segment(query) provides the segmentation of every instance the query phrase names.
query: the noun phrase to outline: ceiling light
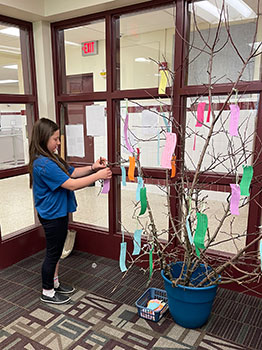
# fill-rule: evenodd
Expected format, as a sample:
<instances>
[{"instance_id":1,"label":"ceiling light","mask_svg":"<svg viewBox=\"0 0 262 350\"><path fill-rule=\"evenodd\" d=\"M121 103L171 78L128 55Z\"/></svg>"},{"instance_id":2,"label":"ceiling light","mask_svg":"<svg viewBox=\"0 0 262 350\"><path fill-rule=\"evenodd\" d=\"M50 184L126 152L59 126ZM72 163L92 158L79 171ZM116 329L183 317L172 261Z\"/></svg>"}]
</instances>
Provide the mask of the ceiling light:
<instances>
[{"instance_id":1,"label":"ceiling light","mask_svg":"<svg viewBox=\"0 0 262 350\"><path fill-rule=\"evenodd\" d=\"M6 80L0 80L0 84L3 84L16 83L19 81L17 80L8 79Z\"/></svg>"},{"instance_id":2,"label":"ceiling light","mask_svg":"<svg viewBox=\"0 0 262 350\"><path fill-rule=\"evenodd\" d=\"M3 45L0 45L0 51L2 52L6 52L14 54L19 54L21 53L20 48L7 46Z\"/></svg>"},{"instance_id":3,"label":"ceiling light","mask_svg":"<svg viewBox=\"0 0 262 350\"><path fill-rule=\"evenodd\" d=\"M75 46L80 46L80 44L78 43L73 42L69 41L65 41L65 44Z\"/></svg>"},{"instance_id":4,"label":"ceiling light","mask_svg":"<svg viewBox=\"0 0 262 350\"><path fill-rule=\"evenodd\" d=\"M0 33L13 36L19 37L20 33L20 29L15 27L8 27L3 29L2 30L1 28Z\"/></svg>"},{"instance_id":5,"label":"ceiling light","mask_svg":"<svg viewBox=\"0 0 262 350\"><path fill-rule=\"evenodd\" d=\"M139 62L150 62L150 60L146 58L142 57L139 57L134 59L136 60L134 61Z\"/></svg>"},{"instance_id":6,"label":"ceiling light","mask_svg":"<svg viewBox=\"0 0 262 350\"><path fill-rule=\"evenodd\" d=\"M18 70L16 69L18 69L18 65L16 64L12 64L14 65L7 65L3 66L3 68L14 69Z\"/></svg>"},{"instance_id":7,"label":"ceiling light","mask_svg":"<svg viewBox=\"0 0 262 350\"><path fill-rule=\"evenodd\" d=\"M244 17L246 18L250 17L253 13L254 16L254 12L253 11L244 1L240 0L226 0L226 3L232 7Z\"/></svg>"}]
</instances>

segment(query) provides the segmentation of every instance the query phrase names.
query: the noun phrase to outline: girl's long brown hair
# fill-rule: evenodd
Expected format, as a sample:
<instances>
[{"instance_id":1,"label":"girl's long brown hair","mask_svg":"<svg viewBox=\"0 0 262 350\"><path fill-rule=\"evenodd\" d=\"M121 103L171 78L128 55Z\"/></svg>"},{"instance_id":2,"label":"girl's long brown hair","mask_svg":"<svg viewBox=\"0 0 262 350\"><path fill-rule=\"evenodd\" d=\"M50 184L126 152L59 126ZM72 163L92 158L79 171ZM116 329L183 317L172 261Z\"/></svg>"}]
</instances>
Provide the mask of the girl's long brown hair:
<instances>
[{"instance_id":1,"label":"girl's long brown hair","mask_svg":"<svg viewBox=\"0 0 262 350\"><path fill-rule=\"evenodd\" d=\"M58 154L54 154L49 151L47 147L48 141L51 136L59 129L58 125L51 120L46 118L42 118L36 122L33 127L29 149L29 166L28 164L30 179L30 188L32 188L33 178L33 164L34 160L38 158L41 155L50 159L54 161L66 174L70 176L68 172L69 167L66 161L63 160Z\"/></svg>"}]
</instances>

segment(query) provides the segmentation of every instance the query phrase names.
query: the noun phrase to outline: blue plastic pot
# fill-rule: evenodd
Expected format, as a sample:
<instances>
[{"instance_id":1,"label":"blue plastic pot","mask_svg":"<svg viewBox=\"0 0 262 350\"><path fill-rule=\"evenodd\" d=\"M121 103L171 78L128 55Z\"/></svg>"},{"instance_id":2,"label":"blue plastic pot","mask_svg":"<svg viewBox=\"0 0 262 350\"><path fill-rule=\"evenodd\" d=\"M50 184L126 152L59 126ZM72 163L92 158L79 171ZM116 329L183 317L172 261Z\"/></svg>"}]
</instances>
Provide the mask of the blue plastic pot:
<instances>
[{"instance_id":1,"label":"blue plastic pot","mask_svg":"<svg viewBox=\"0 0 262 350\"><path fill-rule=\"evenodd\" d=\"M172 282L164 275L164 271L162 269L161 274L164 280L165 289L167 293L169 309L172 316L175 322L185 328L198 328L204 325L208 319L212 309L212 305L216 295L217 285L197 288L178 285L176 287L172 287ZM203 274L206 269L202 263L197 270L192 275L191 281L195 284L199 283L205 276ZM183 263L181 261L171 265L171 273L174 278L178 278L180 275Z\"/></svg>"}]
</instances>

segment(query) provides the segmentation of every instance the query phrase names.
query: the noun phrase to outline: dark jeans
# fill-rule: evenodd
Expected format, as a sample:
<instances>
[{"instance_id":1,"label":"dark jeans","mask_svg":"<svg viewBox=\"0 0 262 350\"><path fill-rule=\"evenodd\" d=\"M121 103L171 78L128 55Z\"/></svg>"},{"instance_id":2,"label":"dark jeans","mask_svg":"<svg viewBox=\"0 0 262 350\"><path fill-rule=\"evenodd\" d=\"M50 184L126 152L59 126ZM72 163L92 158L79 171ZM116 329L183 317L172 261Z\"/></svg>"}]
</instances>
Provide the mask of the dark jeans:
<instances>
[{"instance_id":1,"label":"dark jeans","mask_svg":"<svg viewBox=\"0 0 262 350\"><path fill-rule=\"evenodd\" d=\"M55 219L47 220L42 218L38 215L40 221L44 229L46 238L46 255L44 261L42 265L42 285L43 289L54 289L54 275L56 266L61 256L66 238L67 234L68 226L68 216L62 217Z\"/></svg>"}]
</instances>

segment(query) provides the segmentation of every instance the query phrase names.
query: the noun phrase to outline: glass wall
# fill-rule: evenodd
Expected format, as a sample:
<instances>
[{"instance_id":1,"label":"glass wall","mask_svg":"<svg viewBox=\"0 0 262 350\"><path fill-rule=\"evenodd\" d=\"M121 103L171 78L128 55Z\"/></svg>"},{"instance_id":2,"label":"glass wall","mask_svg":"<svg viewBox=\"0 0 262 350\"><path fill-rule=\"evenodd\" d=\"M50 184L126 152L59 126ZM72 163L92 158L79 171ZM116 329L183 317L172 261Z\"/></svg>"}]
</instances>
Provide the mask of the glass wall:
<instances>
[{"instance_id":1,"label":"glass wall","mask_svg":"<svg viewBox=\"0 0 262 350\"><path fill-rule=\"evenodd\" d=\"M191 15L190 28L191 26L188 56L189 67L188 72L188 85L229 83L238 79L248 81L257 80L261 80L261 57L257 53L261 53L262 27L261 16L257 18L257 1L238 2L225 1L225 8L221 7L223 2L212 1L204 2L200 1L189 5Z\"/></svg>"},{"instance_id":2,"label":"glass wall","mask_svg":"<svg viewBox=\"0 0 262 350\"><path fill-rule=\"evenodd\" d=\"M121 121L120 125L121 135L121 159L128 159L130 152L127 147L124 130L127 116L128 116L127 132L128 142L136 152L139 147L141 167L160 167L161 157L165 142L165 132L171 132L172 122L171 99L154 99L152 100L129 100L121 101L120 107L121 115L120 114Z\"/></svg>"},{"instance_id":3,"label":"glass wall","mask_svg":"<svg viewBox=\"0 0 262 350\"><path fill-rule=\"evenodd\" d=\"M185 161L186 167L190 170L195 170L197 166L203 147L210 131L210 128L215 118L218 118L213 129L212 136L212 140L209 144L205 157L202 163L201 170L213 172L217 173L242 174L244 165L250 165L254 159L252 160L254 144L255 140L257 119L257 112L259 95L255 94L247 95L245 94L237 96L235 94L229 99L225 96L212 96L212 114L210 111L209 122L208 117L209 102L207 97L201 97L201 101L197 98L187 98L187 104L185 150ZM240 107L238 126L238 132L237 136L231 136L230 129L231 106L236 104ZM203 125L197 123L197 111L199 104L204 104L205 109ZM226 106L222 111L221 109L225 102Z\"/></svg>"},{"instance_id":4,"label":"glass wall","mask_svg":"<svg viewBox=\"0 0 262 350\"><path fill-rule=\"evenodd\" d=\"M64 56L65 64L62 68L63 75L61 88L63 93L68 93L73 94L97 91L104 91L106 88L106 71L105 48L105 21L101 20L85 25L59 31L60 45L60 55Z\"/></svg>"},{"instance_id":5,"label":"glass wall","mask_svg":"<svg viewBox=\"0 0 262 350\"><path fill-rule=\"evenodd\" d=\"M0 93L11 94L27 94L32 93L31 78L31 73L28 68L29 62L28 50L29 44L29 37L27 29L10 24L5 23L0 21L0 89Z\"/></svg>"},{"instance_id":6,"label":"glass wall","mask_svg":"<svg viewBox=\"0 0 262 350\"><path fill-rule=\"evenodd\" d=\"M32 190L29 187L29 182L27 165L29 160L28 148L29 146L29 139L34 121L38 116L35 69L33 39L33 32L31 23L15 19L0 16L0 195L1 193L0 214L1 238L4 239L10 237L10 234L17 234L26 231L28 227L35 224L35 219L32 194Z\"/></svg>"},{"instance_id":7,"label":"glass wall","mask_svg":"<svg viewBox=\"0 0 262 350\"><path fill-rule=\"evenodd\" d=\"M212 134L212 140L208 146L195 185L204 190L203 196L208 196L205 210L210 216L210 233L222 217L230 192L230 183L238 183L243 173L243 166L253 165L257 180L261 161L261 128L258 115L259 109L261 66L261 24L257 14L257 2L239 1L243 6L234 7L233 2L225 1L225 8L222 13L216 0L193 2L187 1L180 3L155 1L82 17L78 27L77 18L67 22L53 24L54 33L58 33L57 52L57 77L58 105L67 106L62 125L83 124L83 131L89 125L82 110L79 121L76 116L80 105L104 104L107 116L106 121L107 133L98 139L104 143L101 149L107 157L113 172L112 187L107 199L100 194L100 184L77 192L79 210L74 215L74 221L107 228L115 243L119 244L119 232L124 229L131 235L138 228L148 225L148 216L138 217L137 182L138 168L135 169L135 182L128 179L129 156L140 157L140 163L145 176L145 185L153 214L156 221L158 233L167 239L168 225L167 215L171 212L177 225L186 194L180 198L181 188L190 188L206 139ZM228 253L241 248L257 229L257 221L251 214L257 202L249 199L245 209L242 197L239 216L226 218L220 233L220 248L215 245L210 248ZM67 160L73 163L91 164L95 157L96 152L90 148L97 145L97 138L84 132L84 155L80 156L66 154ZM161 157L167 141L167 132L176 133L176 148L172 155L172 169L161 167ZM239 117L236 136L231 136L230 131L231 106L239 106ZM100 205L108 212L103 216L97 209L94 214L87 198L93 198L94 208ZM198 107L204 105L204 123L198 124ZM163 92L160 88L164 69L167 74L167 89ZM165 185L166 176L172 185L172 198L167 192ZM121 183L122 165L126 169L126 185ZM260 198L255 184L251 189L253 198ZM227 237L229 231L234 237L229 246ZM90 140L89 148L85 144L86 140ZM247 237L241 236L242 232L247 233ZM167 199L171 198L170 209ZM66 152L70 146L65 144ZM216 29L220 20L222 24Z\"/></svg>"},{"instance_id":8,"label":"glass wall","mask_svg":"<svg viewBox=\"0 0 262 350\"><path fill-rule=\"evenodd\" d=\"M174 5L136 12L131 14L120 16L120 89L133 89L157 87L160 81L159 63L163 64L169 69L173 70L174 60L174 55L175 13L175 5Z\"/></svg>"},{"instance_id":9,"label":"glass wall","mask_svg":"<svg viewBox=\"0 0 262 350\"><path fill-rule=\"evenodd\" d=\"M28 164L29 158L28 150L29 144L29 134L32 128L34 118L33 117L32 105L10 104L0 104L0 170L22 166Z\"/></svg>"},{"instance_id":10,"label":"glass wall","mask_svg":"<svg viewBox=\"0 0 262 350\"><path fill-rule=\"evenodd\" d=\"M17 231L24 229L27 227L35 224L34 207L32 191L29 187L29 174L18 176L0 180L0 191L1 195L0 208L0 215L1 237L4 239L6 235L10 234Z\"/></svg>"},{"instance_id":11,"label":"glass wall","mask_svg":"<svg viewBox=\"0 0 262 350\"><path fill-rule=\"evenodd\" d=\"M63 132L65 136L61 138L62 147L66 150L64 155L67 161L75 166L83 166L92 164L101 157L108 158L107 151L107 123L106 102L101 101L92 103L70 103L62 105L60 116L64 118L65 127ZM92 186L75 191L78 206L77 210L73 215L73 221L108 228L108 194L101 193L103 183L97 180Z\"/></svg>"}]
</instances>

